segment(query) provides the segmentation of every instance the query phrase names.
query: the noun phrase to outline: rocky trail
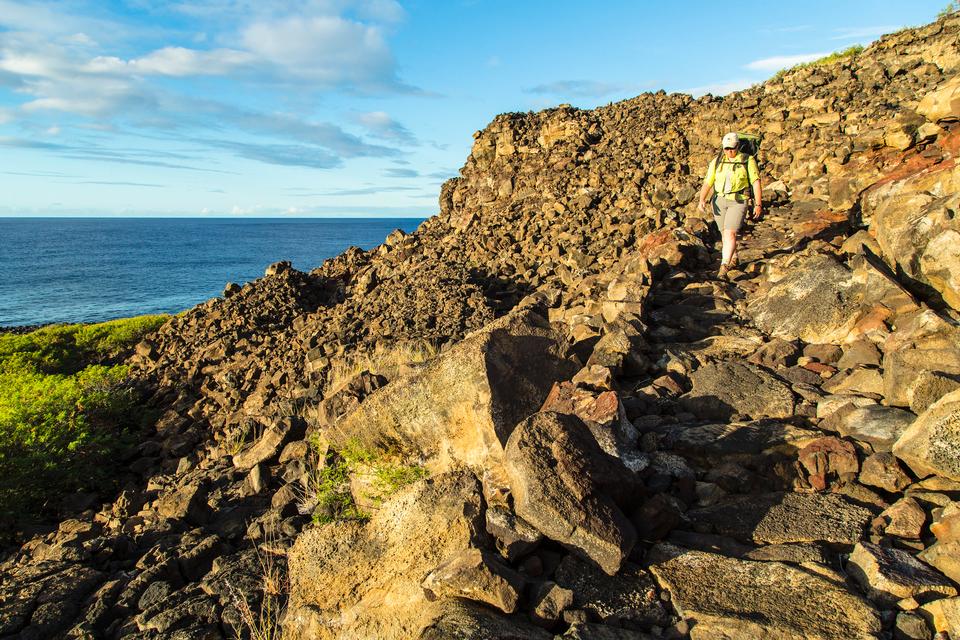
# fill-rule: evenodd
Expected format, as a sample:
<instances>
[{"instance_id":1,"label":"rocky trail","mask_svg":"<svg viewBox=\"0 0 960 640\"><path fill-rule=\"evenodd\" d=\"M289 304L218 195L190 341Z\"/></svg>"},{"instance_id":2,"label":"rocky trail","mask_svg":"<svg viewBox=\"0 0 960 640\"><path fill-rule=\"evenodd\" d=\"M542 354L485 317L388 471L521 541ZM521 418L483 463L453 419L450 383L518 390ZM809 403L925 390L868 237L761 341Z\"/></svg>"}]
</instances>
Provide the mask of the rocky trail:
<instances>
[{"instance_id":1,"label":"rocky trail","mask_svg":"<svg viewBox=\"0 0 960 640\"><path fill-rule=\"evenodd\" d=\"M372 251L352 249L305 274L279 261L254 282L235 286L162 326L128 359L144 404L157 414L126 461L119 494L66 496L62 522L23 530L23 545L5 551L0 568L0 637L177 640L239 638L446 639L904 639L960 638L960 217L960 17L951 14L930 25L886 36L856 57L794 70L727 98L651 94L588 111L563 106L538 113L501 115L477 134L466 165L440 192L440 212L408 236L396 231ZM766 216L743 233L737 269L718 279L717 233L694 206L701 173L730 123L762 134Z\"/></svg>"}]
</instances>

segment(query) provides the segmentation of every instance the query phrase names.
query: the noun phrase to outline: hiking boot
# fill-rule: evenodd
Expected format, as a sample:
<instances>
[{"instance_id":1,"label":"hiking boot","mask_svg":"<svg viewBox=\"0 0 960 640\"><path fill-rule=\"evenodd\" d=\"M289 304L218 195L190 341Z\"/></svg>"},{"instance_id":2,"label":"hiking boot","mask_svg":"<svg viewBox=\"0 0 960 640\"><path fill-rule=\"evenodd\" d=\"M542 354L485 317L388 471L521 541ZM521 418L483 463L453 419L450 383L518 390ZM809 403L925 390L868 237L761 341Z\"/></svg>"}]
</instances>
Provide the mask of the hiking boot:
<instances>
[{"instance_id":1,"label":"hiking boot","mask_svg":"<svg viewBox=\"0 0 960 640\"><path fill-rule=\"evenodd\" d=\"M720 266L718 273L718 279L727 279L727 276L730 269L729 265L724 264Z\"/></svg>"}]
</instances>

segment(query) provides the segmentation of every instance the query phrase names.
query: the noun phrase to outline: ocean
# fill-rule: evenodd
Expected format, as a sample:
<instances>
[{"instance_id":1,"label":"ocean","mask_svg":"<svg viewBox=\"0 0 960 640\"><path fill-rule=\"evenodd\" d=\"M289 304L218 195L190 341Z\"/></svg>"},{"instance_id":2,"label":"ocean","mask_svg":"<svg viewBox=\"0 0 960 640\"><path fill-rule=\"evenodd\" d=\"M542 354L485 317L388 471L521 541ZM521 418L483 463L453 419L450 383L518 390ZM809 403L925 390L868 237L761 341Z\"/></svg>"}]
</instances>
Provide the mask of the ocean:
<instances>
[{"instance_id":1,"label":"ocean","mask_svg":"<svg viewBox=\"0 0 960 640\"><path fill-rule=\"evenodd\" d=\"M414 230L423 219L286 219L0 218L0 326L18 326L65 322L96 322L142 314L176 313L220 294L227 282L243 283L262 276L267 264L289 259L297 269L308 271L353 245L368 249L380 244L393 229Z\"/></svg>"}]
</instances>

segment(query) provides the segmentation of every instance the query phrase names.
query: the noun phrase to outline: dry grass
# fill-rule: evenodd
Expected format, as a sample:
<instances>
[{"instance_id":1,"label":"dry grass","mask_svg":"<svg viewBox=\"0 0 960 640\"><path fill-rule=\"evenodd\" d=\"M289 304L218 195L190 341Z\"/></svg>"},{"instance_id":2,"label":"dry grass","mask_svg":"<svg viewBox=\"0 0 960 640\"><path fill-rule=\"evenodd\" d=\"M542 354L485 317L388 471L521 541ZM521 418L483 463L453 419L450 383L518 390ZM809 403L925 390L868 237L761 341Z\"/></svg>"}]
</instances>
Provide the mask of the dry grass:
<instances>
[{"instance_id":1,"label":"dry grass","mask_svg":"<svg viewBox=\"0 0 960 640\"><path fill-rule=\"evenodd\" d=\"M404 366L428 361L437 355L438 351L437 347L429 342L419 341L413 342L396 343L391 345L379 345L372 351L356 352L333 361L329 370L327 386L328 391L335 390L360 373L366 371L391 379L397 376L399 370Z\"/></svg>"},{"instance_id":2,"label":"dry grass","mask_svg":"<svg viewBox=\"0 0 960 640\"><path fill-rule=\"evenodd\" d=\"M235 630L235 635L238 640L248 637L252 640L282 640L283 634L281 622L285 610L289 586L288 578L285 568L277 560L276 556L269 550L277 541L278 536L274 527L268 527L264 532L264 542L255 547L257 558L259 563L262 581L261 585L262 593L259 610L255 610L242 592L229 585L234 603L244 627Z\"/></svg>"}]
</instances>

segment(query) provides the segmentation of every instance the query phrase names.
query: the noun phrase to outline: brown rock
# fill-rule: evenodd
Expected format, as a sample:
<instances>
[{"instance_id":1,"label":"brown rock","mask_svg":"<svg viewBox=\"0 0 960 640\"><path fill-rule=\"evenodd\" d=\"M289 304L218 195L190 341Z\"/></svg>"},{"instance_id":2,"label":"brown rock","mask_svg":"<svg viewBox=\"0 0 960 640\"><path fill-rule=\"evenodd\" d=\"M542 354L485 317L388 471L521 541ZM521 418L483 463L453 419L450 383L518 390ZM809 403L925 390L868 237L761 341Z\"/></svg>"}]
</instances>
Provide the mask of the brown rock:
<instances>
[{"instance_id":1,"label":"brown rock","mask_svg":"<svg viewBox=\"0 0 960 640\"><path fill-rule=\"evenodd\" d=\"M939 570L942 573L955 582L960 582L960 542L939 542L938 542L927 548L918 555L920 559Z\"/></svg>"},{"instance_id":2,"label":"brown rock","mask_svg":"<svg viewBox=\"0 0 960 640\"><path fill-rule=\"evenodd\" d=\"M876 638L881 629L879 616L870 604L846 589L841 583L784 563L746 561L660 543L648 553L649 568L660 584L670 592L672 604L680 617L695 621L689 632L692 640L715 640L719 638L776 638L784 640L831 640L842 638L866 640Z\"/></svg>"},{"instance_id":3,"label":"brown rock","mask_svg":"<svg viewBox=\"0 0 960 640\"><path fill-rule=\"evenodd\" d=\"M848 560L847 570L861 585L873 601L885 606L892 606L902 598L932 596L939 594L950 596L956 595L957 591L944 576L916 559L910 554L902 550L882 547L868 542L859 542Z\"/></svg>"},{"instance_id":4,"label":"brown rock","mask_svg":"<svg viewBox=\"0 0 960 640\"><path fill-rule=\"evenodd\" d=\"M574 594L572 590L565 589L553 582L547 581L538 584L533 590L531 598L531 616L535 623L548 628L554 625L560 618L564 610L572 606L574 602Z\"/></svg>"},{"instance_id":5,"label":"brown rock","mask_svg":"<svg viewBox=\"0 0 960 640\"><path fill-rule=\"evenodd\" d=\"M708 526L721 535L728 535L745 542L763 543L826 542L841 544L853 544L858 541L871 518L870 512L839 495L830 494L767 493L769 494L732 496L709 507L690 510L686 514L689 519L700 526Z\"/></svg>"},{"instance_id":6,"label":"brown rock","mask_svg":"<svg viewBox=\"0 0 960 640\"><path fill-rule=\"evenodd\" d=\"M859 462L854 448L852 444L834 437L824 437L809 444L799 451L798 460L808 474L808 479L813 487L818 490L823 490L827 487L829 479L847 474L856 474L859 468Z\"/></svg>"},{"instance_id":7,"label":"brown rock","mask_svg":"<svg viewBox=\"0 0 960 640\"><path fill-rule=\"evenodd\" d=\"M893 453L916 473L921 476L932 474L943 476L960 481L960 390L956 390L944 396L923 413L902 435L893 447Z\"/></svg>"},{"instance_id":8,"label":"brown rock","mask_svg":"<svg viewBox=\"0 0 960 640\"><path fill-rule=\"evenodd\" d=\"M926 513L913 498L906 497L899 500L881 513L880 517L885 525L884 532L888 535L909 539L919 539L926 520Z\"/></svg>"},{"instance_id":9,"label":"brown rock","mask_svg":"<svg viewBox=\"0 0 960 640\"><path fill-rule=\"evenodd\" d=\"M949 505L945 506L937 519L930 527L931 531L941 543L960 542L960 503L952 502Z\"/></svg>"},{"instance_id":10,"label":"brown rock","mask_svg":"<svg viewBox=\"0 0 960 640\"><path fill-rule=\"evenodd\" d=\"M871 455L864 460L859 478L860 482L865 485L879 488L892 493L901 491L911 483L910 477L903 471L894 455L888 452L879 452Z\"/></svg>"},{"instance_id":11,"label":"brown rock","mask_svg":"<svg viewBox=\"0 0 960 640\"><path fill-rule=\"evenodd\" d=\"M701 417L725 419L735 415L748 416L755 418L769 417L774 418L785 418L794 415L794 397L785 383L766 371L753 365L725 361L703 367L690 374L692 389L682 400L683 406L689 411Z\"/></svg>"}]
</instances>

